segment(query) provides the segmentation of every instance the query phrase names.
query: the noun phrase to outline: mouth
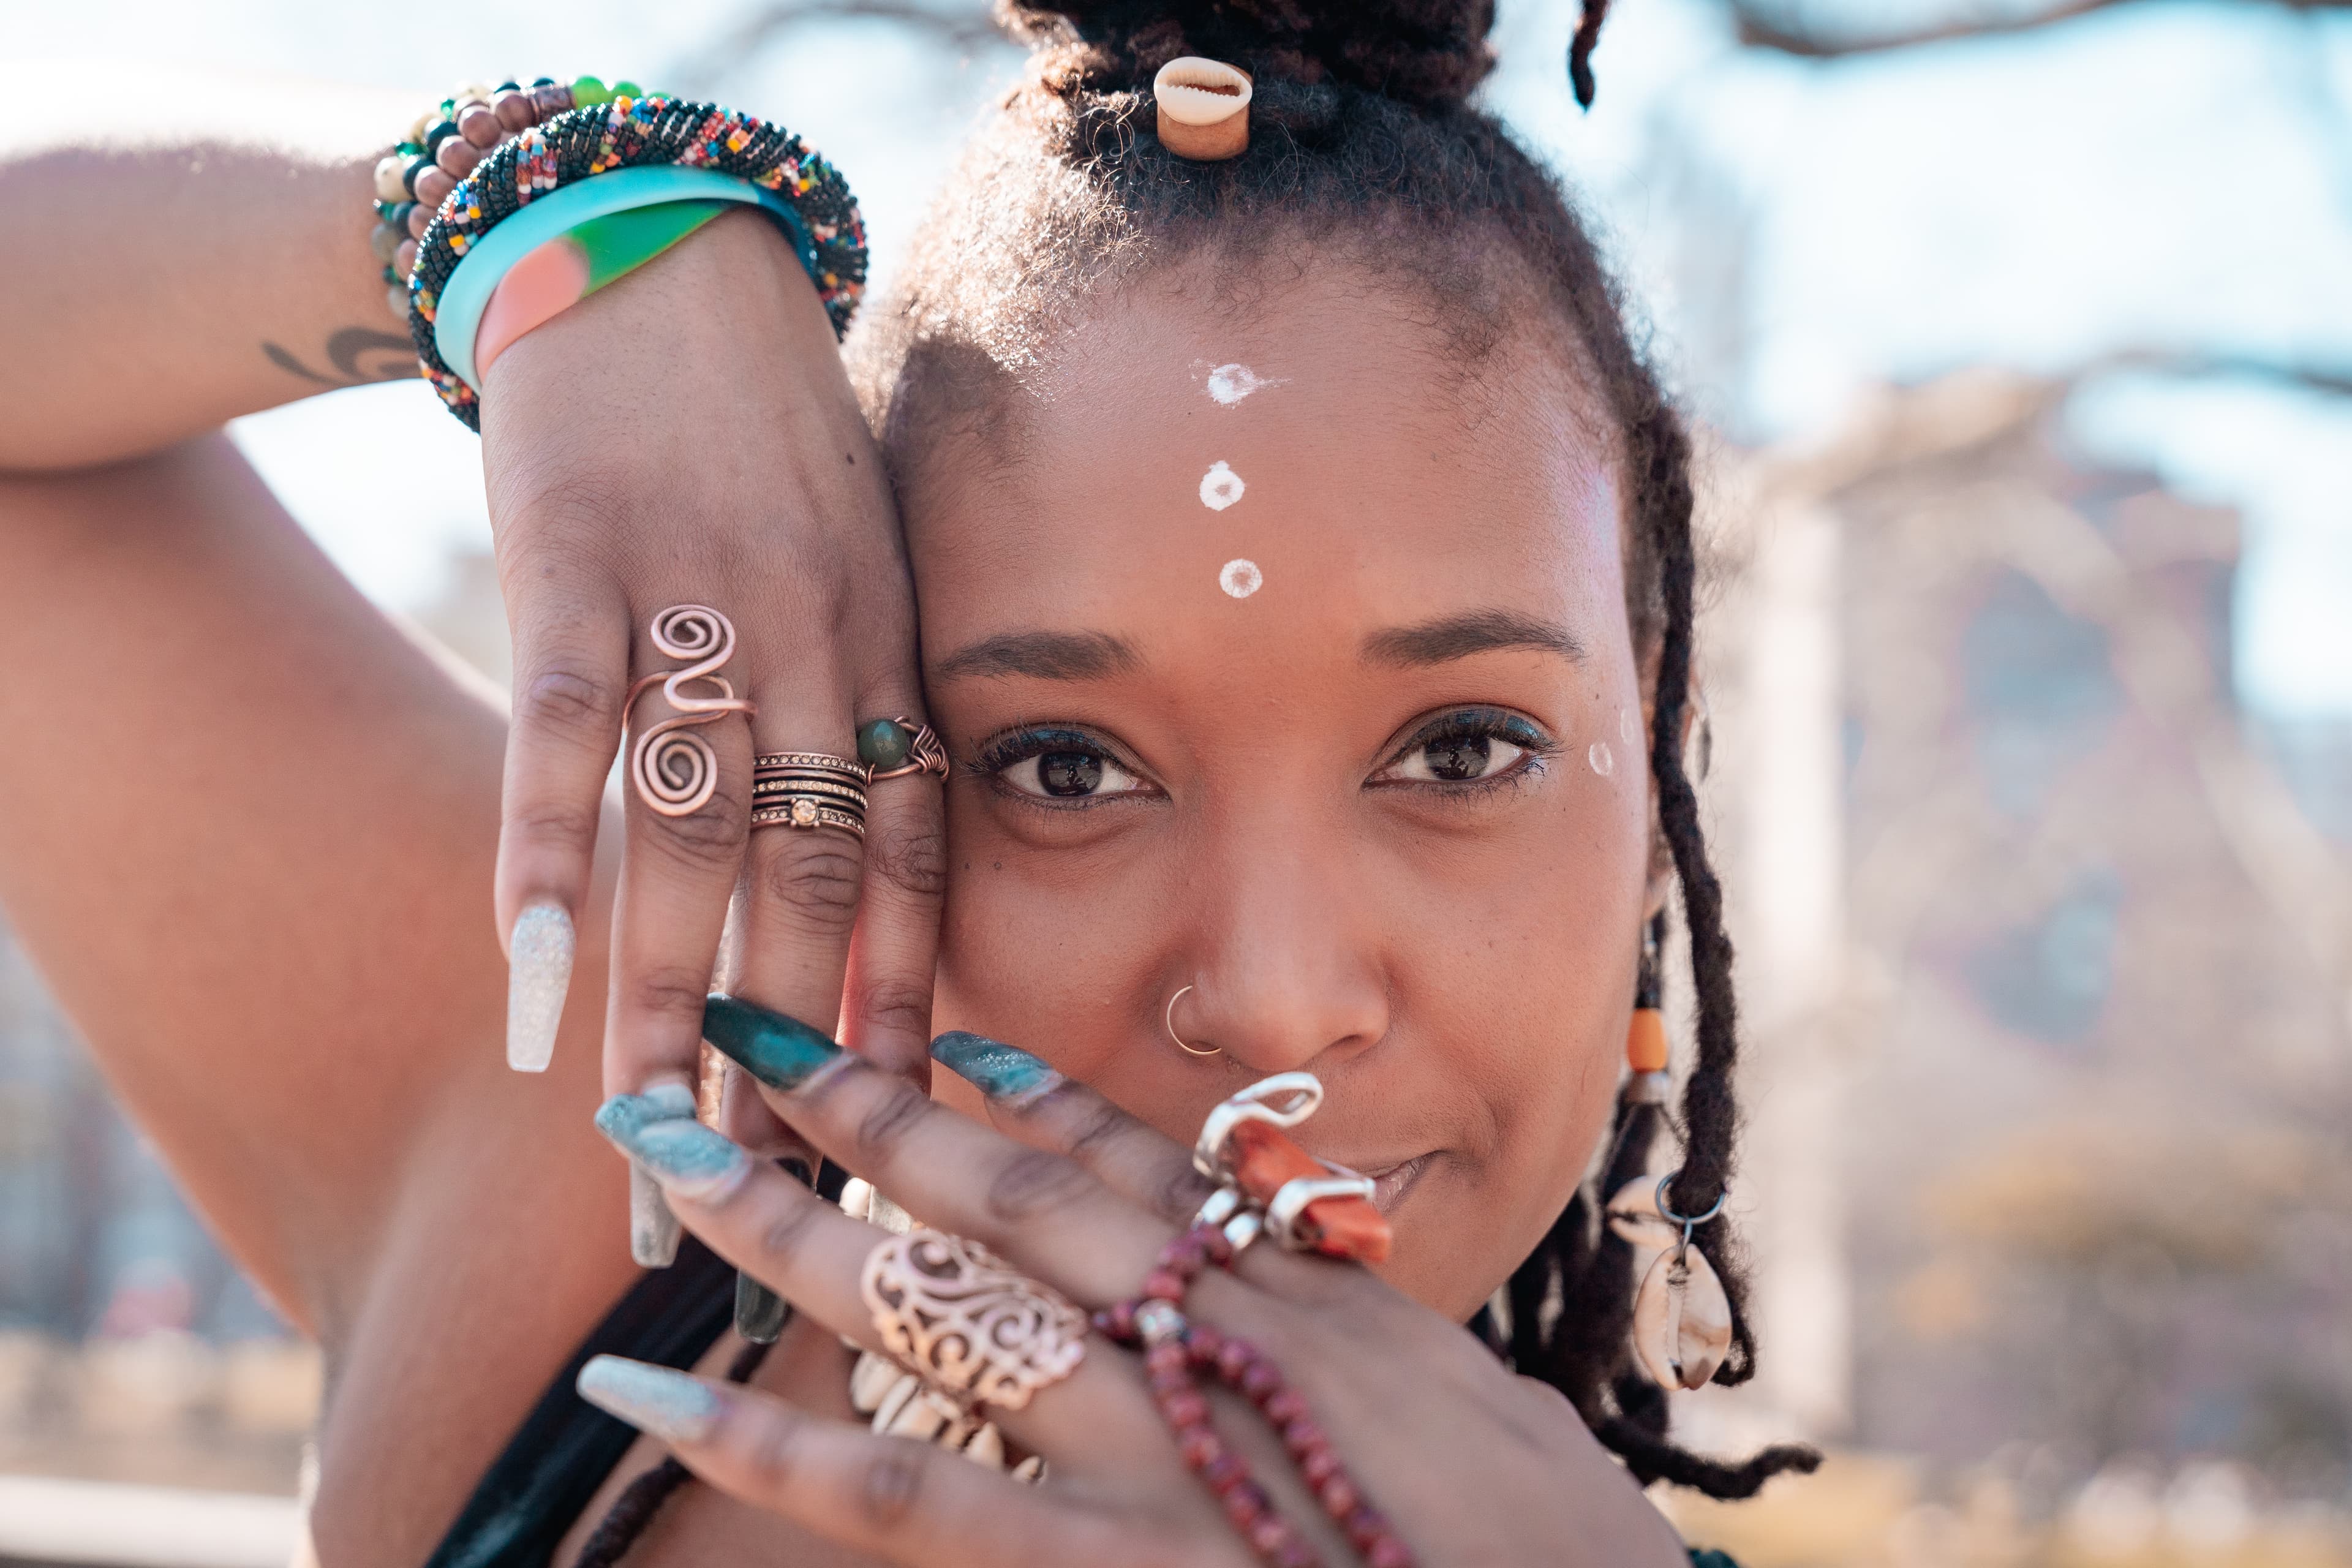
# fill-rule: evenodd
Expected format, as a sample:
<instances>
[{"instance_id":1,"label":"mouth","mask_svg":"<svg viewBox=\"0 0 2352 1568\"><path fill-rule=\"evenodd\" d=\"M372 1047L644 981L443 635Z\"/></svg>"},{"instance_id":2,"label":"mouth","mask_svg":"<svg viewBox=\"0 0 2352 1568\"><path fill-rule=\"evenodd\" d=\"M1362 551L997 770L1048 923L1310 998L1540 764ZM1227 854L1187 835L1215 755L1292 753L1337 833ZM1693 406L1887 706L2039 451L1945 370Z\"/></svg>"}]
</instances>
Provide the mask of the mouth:
<instances>
[{"instance_id":1,"label":"mouth","mask_svg":"<svg viewBox=\"0 0 2352 1568\"><path fill-rule=\"evenodd\" d=\"M1361 1173L1373 1178L1375 1185L1372 1203L1384 1215L1391 1214L1398 1208L1436 1156L1433 1151L1384 1169L1364 1169Z\"/></svg>"}]
</instances>

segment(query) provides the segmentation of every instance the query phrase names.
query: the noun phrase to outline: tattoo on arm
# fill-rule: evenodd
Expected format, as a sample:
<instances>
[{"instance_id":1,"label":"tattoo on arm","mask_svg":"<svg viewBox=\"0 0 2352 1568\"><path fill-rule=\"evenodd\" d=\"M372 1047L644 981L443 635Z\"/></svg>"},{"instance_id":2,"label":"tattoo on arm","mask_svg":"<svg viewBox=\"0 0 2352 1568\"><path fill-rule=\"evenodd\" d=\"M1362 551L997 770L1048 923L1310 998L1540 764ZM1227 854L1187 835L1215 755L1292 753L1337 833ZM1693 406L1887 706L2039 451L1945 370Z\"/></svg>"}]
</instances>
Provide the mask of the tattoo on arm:
<instances>
[{"instance_id":1,"label":"tattoo on arm","mask_svg":"<svg viewBox=\"0 0 2352 1568\"><path fill-rule=\"evenodd\" d=\"M270 341L261 343L262 352L273 363L290 374L324 387L342 387L416 375L415 350L409 336L360 327L348 327L336 331L325 343L326 359L336 374L330 375L312 369L288 350Z\"/></svg>"}]
</instances>

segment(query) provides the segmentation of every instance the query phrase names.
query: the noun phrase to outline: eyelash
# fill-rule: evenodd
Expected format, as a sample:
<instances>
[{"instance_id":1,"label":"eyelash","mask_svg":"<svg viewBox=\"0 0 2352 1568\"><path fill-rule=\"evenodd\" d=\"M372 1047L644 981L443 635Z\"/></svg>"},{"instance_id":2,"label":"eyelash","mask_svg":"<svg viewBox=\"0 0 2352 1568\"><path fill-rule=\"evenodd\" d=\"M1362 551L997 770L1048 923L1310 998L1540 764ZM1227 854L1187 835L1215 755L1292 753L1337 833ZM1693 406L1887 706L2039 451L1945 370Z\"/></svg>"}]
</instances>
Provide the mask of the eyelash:
<instances>
[{"instance_id":1,"label":"eyelash","mask_svg":"<svg viewBox=\"0 0 2352 1568\"><path fill-rule=\"evenodd\" d=\"M1052 752L1075 752L1094 757L1142 779L1145 775L1096 739L1085 732L1051 725L1017 726L980 745L969 762L972 770L988 779L999 795L1036 810L1057 812L1093 809L1114 801L1139 798L1142 792L1122 792L1097 798L1074 797L1058 801L1041 797L1001 783L1001 774L1024 762Z\"/></svg>"},{"instance_id":2,"label":"eyelash","mask_svg":"<svg viewBox=\"0 0 2352 1568\"><path fill-rule=\"evenodd\" d=\"M1367 788L1413 787L1431 791L1448 801L1467 805L1505 790L1516 790L1544 773L1559 747L1524 716L1499 709L1472 708L1447 711L1422 726L1394 750L1378 772L1387 772L1430 745L1447 741L1482 739L1501 741L1521 749L1525 755L1507 770L1487 777L1465 781L1402 780L1368 783ZM1024 762L1052 752L1067 752L1093 756L1141 778L1143 774L1090 735L1057 725L1018 726L982 744L969 761L972 769L996 784L1003 773ZM1058 812L1090 809L1113 800L1135 798L1136 791L1099 798L1051 801L998 784L999 794L1037 809Z\"/></svg>"},{"instance_id":3,"label":"eyelash","mask_svg":"<svg viewBox=\"0 0 2352 1568\"><path fill-rule=\"evenodd\" d=\"M1422 726L1392 752L1378 772L1384 773L1432 744L1446 741L1480 739L1498 740L1521 749L1526 755L1505 771L1487 777L1465 781L1372 781L1367 788L1412 787L1433 791L1443 798L1466 805L1505 790L1516 790L1547 771L1549 761L1559 753L1559 746L1530 721L1517 713L1492 708L1470 708L1445 712Z\"/></svg>"}]
</instances>

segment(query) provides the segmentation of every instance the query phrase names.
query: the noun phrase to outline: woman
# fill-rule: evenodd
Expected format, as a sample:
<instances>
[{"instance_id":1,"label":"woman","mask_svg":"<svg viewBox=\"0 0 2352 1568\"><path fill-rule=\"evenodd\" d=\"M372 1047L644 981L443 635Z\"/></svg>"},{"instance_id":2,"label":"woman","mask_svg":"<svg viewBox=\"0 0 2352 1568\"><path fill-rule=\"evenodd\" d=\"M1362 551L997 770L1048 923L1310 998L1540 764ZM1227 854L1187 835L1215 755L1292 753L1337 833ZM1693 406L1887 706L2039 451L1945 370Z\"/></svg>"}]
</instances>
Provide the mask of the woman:
<instances>
[{"instance_id":1,"label":"woman","mask_svg":"<svg viewBox=\"0 0 2352 1568\"><path fill-rule=\"evenodd\" d=\"M29 737L68 719L80 768L19 746L0 784L0 895L120 1085L234 1248L331 1359L311 1533L322 1563L562 1562L1245 1563L1251 1551L1178 1458L1136 1355L1097 1338L1068 1376L994 1419L1047 1466L1039 1489L848 1422L846 1336L878 1342L857 1279L877 1235L744 1149L778 1146L737 1094L719 1134L640 1115L703 1031L761 1080L764 1112L935 1227L970 1237L1090 1310L1129 1297L1202 1196L1182 1152L1216 1104L1269 1073L1311 1068L1328 1098L1300 1140L1374 1176L1395 1251L1379 1272L1255 1247L1189 1298L1203 1317L1265 1345L1420 1561L1670 1563L1683 1553L1619 1464L1733 1495L1806 1457L1776 1450L1734 1469L1682 1455L1623 1346L1632 1277L1580 1192L1593 1163L1638 1169L1653 1117L1629 1100L1604 1152L1646 928L1678 877L1692 929L1701 1027L1671 1206L1703 1216L1729 1174L1729 956L1684 769L1692 575L1686 447L1559 193L1465 97L1490 66L1486 5L1013 6L1048 47L953 185L859 357L920 605L923 700L951 752L940 948L931 963L921 778L876 784L877 856L897 908L857 935L836 1054L821 1031L842 984L843 900L807 897L818 834L752 834L751 904L725 979L740 1005L697 1020L723 897L741 864L751 750L847 748L853 720L919 709L883 656L852 677L823 632L869 603L889 641L887 509L792 256L761 225L731 217L515 343L484 379L486 449L508 574L635 581L732 617L759 719L709 725L723 792L699 814L656 821L635 805L622 866L568 885L517 821L584 846L557 792L507 820L501 919L550 896L580 924L575 1002L613 966L605 1121L705 1242L801 1309L744 1394L596 1361L587 1386L656 1435L614 1464L567 1386L590 1349L718 1373L735 1355L702 1254L640 1280L613 1235L622 1170L591 1133L593 1034L575 1005L543 1079L497 1064L500 976L472 921L496 856L497 716L358 605L217 437L146 449L255 395L193 351L141 387L86 354L40 452L133 460L5 483L0 722ZM1142 89L1181 55L1233 61L1255 77L1248 153L1196 164L1159 143ZM510 782L568 722L582 773L614 683L526 676ZM1330 1561L1349 1550L1233 1413L1219 1424ZM624 562L561 525L673 497ZM945 1037L936 1109L896 1075L933 1021L1035 1050ZM94 331L98 300L58 273L45 330ZM855 515L776 543L768 479L786 506ZM608 395L679 438L613 442ZM647 1484L667 1445L717 1488ZM1726 1223L1693 1233L1738 1295ZM1461 1326L1499 1292L1512 1310L1478 1320L1519 1375ZM60 198L48 226L117 221ZM252 271L297 266L274 242L238 258ZM348 198L350 163L310 179Z\"/></svg>"}]
</instances>

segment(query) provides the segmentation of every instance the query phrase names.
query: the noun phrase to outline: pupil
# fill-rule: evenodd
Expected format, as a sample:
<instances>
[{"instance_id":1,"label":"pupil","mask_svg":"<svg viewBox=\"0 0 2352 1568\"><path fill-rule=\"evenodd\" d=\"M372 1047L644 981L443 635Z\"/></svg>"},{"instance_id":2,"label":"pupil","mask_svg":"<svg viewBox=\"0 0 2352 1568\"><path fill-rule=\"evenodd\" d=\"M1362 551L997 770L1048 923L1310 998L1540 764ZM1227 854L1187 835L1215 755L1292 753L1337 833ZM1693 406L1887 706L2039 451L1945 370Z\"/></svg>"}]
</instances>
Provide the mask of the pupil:
<instances>
[{"instance_id":1,"label":"pupil","mask_svg":"<svg viewBox=\"0 0 2352 1568\"><path fill-rule=\"evenodd\" d=\"M1424 755L1432 773L1440 779L1460 781L1477 778L1485 773L1490 753L1489 741L1484 736L1465 736L1433 742L1424 747Z\"/></svg>"},{"instance_id":2,"label":"pupil","mask_svg":"<svg viewBox=\"0 0 2352 1568\"><path fill-rule=\"evenodd\" d=\"M1040 758L1040 776L1046 793L1057 796L1079 796L1093 794L1102 781L1102 760L1092 754L1065 752L1045 753Z\"/></svg>"}]
</instances>

